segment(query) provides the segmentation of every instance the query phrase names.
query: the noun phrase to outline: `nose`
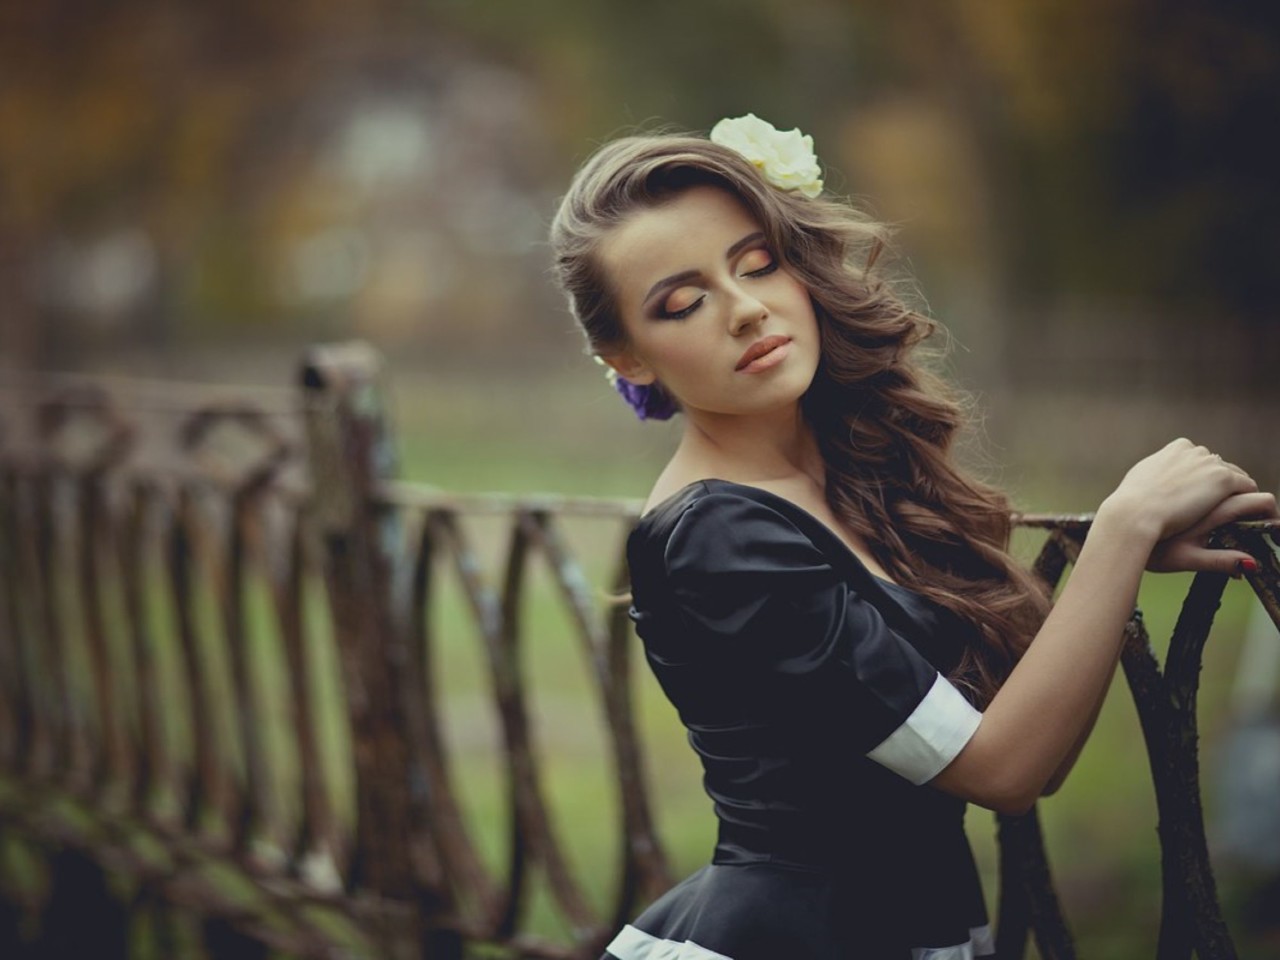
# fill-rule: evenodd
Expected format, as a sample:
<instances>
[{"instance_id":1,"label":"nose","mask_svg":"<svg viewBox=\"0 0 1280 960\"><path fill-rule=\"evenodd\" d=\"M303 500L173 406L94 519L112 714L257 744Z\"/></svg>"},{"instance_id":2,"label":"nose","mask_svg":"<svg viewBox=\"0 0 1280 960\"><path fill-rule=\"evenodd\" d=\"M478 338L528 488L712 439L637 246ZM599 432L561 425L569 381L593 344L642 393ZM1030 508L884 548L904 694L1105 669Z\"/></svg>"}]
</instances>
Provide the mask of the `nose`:
<instances>
[{"instance_id":1,"label":"nose","mask_svg":"<svg viewBox=\"0 0 1280 960\"><path fill-rule=\"evenodd\" d=\"M762 323L769 315L768 309L763 302L740 288L736 293L731 307L730 318L730 331L735 337L754 324Z\"/></svg>"}]
</instances>

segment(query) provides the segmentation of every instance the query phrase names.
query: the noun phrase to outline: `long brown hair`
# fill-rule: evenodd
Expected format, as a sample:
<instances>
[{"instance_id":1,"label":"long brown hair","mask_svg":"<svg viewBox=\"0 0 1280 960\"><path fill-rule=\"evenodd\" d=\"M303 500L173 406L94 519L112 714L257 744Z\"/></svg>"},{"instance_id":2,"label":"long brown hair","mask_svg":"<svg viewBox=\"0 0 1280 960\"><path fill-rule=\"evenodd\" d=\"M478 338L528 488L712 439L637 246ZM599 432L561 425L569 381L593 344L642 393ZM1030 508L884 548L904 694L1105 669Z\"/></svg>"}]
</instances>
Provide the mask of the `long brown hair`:
<instances>
[{"instance_id":1,"label":"long brown hair","mask_svg":"<svg viewBox=\"0 0 1280 960\"><path fill-rule=\"evenodd\" d=\"M613 293L597 256L599 240L637 211L662 205L693 185L715 185L737 196L760 224L770 244L810 293L821 330L822 354L814 380L801 406L816 435L825 465L825 496L836 516L860 537L895 580L937 601L976 627L983 641L965 649L952 677L979 704L987 703L1041 625L1050 605L1044 587L1008 554L1012 517L1007 495L959 468L952 449L957 431L967 423L968 400L958 389L927 368L928 353L917 348L938 329L938 323L910 306L877 263L886 247L887 229L846 202L809 198L774 188L737 152L695 136L662 134L619 138L603 146L578 170L550 228L555 273L594 354L610 353L625 345L626 338Z\"/></svg>"}]
</instances>

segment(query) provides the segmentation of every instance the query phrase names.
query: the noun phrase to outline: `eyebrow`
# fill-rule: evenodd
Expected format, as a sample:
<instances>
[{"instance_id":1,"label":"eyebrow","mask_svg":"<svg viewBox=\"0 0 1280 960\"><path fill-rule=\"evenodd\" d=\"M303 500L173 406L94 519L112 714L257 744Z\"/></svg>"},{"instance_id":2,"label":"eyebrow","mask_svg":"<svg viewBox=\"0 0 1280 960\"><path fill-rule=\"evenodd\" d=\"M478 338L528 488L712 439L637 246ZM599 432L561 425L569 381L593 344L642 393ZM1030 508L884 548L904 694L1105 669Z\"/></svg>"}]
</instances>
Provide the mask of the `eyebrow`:
<instances>
[{"instance_id":1,"label":"eyebrow","mask_svg":"<svg viewBox=\"0 0 1280 960\"><path fill-rule=\"evenodd\" d=\"M658 293L671 286L696 277L700 274L698 270L688 270L667 277L660 280L652 286L642 301L642 306L648 303ZM744 248L765 237L763 231L756 231L740 239L731 245L725 252L725 260L731 259Z\"/></svg>"}]
</instances>

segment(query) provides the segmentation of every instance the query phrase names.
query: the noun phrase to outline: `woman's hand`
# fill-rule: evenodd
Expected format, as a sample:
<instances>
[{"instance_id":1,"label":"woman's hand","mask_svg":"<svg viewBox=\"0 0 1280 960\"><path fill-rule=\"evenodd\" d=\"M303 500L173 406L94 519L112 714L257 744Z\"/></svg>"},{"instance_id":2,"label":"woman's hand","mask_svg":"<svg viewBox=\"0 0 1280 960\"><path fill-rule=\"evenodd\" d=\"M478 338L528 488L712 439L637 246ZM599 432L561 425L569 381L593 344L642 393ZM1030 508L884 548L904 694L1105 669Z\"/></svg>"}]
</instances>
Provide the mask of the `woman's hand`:
<instances>
[{"instance_id":1,"label":"woman's hand","mask_svg":"<svg viewBox=\"0 0 1280 960\"><path fill-rule=\"evenodd\" d=\"M1249 559L1249 554L1235 550L1206 548L1210 532L1224 524L1246 518L1264 519L1280 517L1273 494L1258 492L1257 484L1244 470L1184 438L1179 438L1133 466L1107 501L1109 506L1123 510L1153 535L1155 544L1145 568L1154 572L1215 571L1230 574L1238 572L1237 562Z\"/></svg>"},{"instance_id":2,"label":"woman's hand","mask_svg":"<svg viewBox=\"0 0 1280 960\"><path fill-rule=\"evenodd\" d=\"M1267 492L1253 492L1233 495L1213 509L1208 515L1188 530L1159 542L1150 555L1145 569L1153 572L1213 571L1237 575L1241 572L1240 561L1255 562L1247 552L1206 546L1211 533L1222 525L1244 519L1280 519L1275 495Z\"/></svg>"}]
</instances>

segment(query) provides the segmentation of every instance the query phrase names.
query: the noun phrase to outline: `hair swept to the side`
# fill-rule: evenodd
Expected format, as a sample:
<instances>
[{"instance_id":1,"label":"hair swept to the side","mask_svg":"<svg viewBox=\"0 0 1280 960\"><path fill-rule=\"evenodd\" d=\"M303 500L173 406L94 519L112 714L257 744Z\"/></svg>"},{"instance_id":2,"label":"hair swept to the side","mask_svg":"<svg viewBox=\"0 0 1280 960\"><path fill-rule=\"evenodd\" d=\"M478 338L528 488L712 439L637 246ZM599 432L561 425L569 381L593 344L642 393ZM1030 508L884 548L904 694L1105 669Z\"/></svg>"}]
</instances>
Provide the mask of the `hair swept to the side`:
<instances>
[{"instance_id":1,"label":"hair swept to the side","mask_svg":"<svg viewBox=\"0 0 1280 960\"><path fill-rule=\"evenodd\" d=\"M1037 631L1050 607L1046 587L1008 554L1012 511L1007 495L959 467L952 444L967 420L967 397L928 367L928 352L916 349L939 328L937 323L906 303L879 263L887 241L887 228L846 202L824 198L811 199L771 187L741 154L698 136L663 134L624 137L605 144L578 170L550 228L555 274L593 353L604 353L627 342L615 300L597 256L600 239L638 210L659 206L694 185L716 185L737 197L760 224L770 245L810 293L821 330L821 359L801 406L817 437L825 465L825 497L840 520L860 536L896 581L932 598L978 628L982 643L966 647L951 678L979 704L987 703Z\"/></svg>"}]
</instances>

